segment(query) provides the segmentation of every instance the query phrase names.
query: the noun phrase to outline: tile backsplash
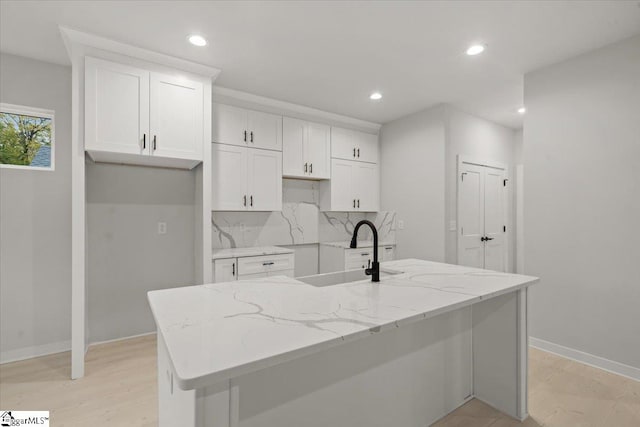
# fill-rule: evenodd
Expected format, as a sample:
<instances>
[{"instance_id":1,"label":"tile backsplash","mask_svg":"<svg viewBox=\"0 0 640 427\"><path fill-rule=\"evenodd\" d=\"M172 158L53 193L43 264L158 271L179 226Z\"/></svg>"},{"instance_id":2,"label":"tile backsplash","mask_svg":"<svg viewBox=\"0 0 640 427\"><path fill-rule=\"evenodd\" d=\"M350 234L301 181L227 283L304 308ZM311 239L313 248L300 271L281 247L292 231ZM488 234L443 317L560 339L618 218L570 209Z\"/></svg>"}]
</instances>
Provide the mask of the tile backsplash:
<instances>
[{"instance_id":1,"label":"tile backsplash","mask_svg":"<svg viewBox=\"0 0 640 427\"><path fill-rule=\"evenodd\" d=\"M380 241L395 241L395 212L359 213L321 212L319 206L319 183L314 181L284 179L283 184L283 210L279 212L212 212L212 244L214 249L257 246L310 244L328 241L341 241L350 239L355 225L359 220L368 219L378 227ZM370 234L367 229L362 235L362 239L369 238Z\"/></svg>"}]
</instances>

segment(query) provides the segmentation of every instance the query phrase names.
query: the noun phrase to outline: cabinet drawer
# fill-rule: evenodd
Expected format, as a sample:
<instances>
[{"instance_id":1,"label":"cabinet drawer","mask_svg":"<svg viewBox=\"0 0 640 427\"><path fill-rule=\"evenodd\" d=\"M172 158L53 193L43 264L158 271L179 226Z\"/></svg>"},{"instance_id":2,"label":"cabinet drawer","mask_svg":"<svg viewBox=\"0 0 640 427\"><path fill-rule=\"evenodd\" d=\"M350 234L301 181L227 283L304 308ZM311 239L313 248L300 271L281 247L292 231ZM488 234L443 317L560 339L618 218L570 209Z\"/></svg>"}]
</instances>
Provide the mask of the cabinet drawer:
<instances>
[{"instance_id":1,"label":"cabinet drawer","mask_svg":"<svg viewBox=\"0 0 640 427\"><path fill-rule=\"evenodd\" d=\"M373 258L373 248L363 248L361 249L345 250L345 268L346 270L362 268L367 268L370 262Z\"/></svg>"},{"instance_id":2,"label":"cabinet drawer","mask_svg":"<svg viewBox=\"0 0 640 427\"><path fill-rule=\"evenodd\" d=\"M294 269L294 254L281 254L277 255L272 255L238 258L238 274L242 276L246 275L266 272L290 270Z\"/></svg>"}]
</instances>

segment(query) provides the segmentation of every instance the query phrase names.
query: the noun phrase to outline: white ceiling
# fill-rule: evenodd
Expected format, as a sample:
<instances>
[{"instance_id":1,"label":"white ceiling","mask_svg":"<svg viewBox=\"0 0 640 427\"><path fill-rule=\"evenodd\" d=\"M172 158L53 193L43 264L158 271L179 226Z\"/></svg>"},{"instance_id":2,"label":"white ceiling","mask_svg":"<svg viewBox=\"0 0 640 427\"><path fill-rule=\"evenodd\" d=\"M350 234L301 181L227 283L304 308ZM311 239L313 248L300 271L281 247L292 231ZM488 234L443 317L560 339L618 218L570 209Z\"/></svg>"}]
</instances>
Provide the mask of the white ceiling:
<instances>
[{"instance_id":1,"label":"white ceiling","mask_svg":"<svg viewBox=\"0 0 640 427\"><path fill-rule=\"evenodd\" d=\"M383 123L442 102L451 103L464 110L512 127L519 127L522 119L515 111L522 103L523 75L527 72L630 36L640 32L640 3L636 1L566 1L544 2L529 1L413 2L388 1L372 2L280 2L126 1L0 1L0 51L62 64L69 63L58 29L59 24L222 69L218 85L375 122ZM202 33L210 42L206 48L193 47L185 40L189 33ZM476 57L467 57L463 52L473 42L487 43L486 53ZM374 90L382 91L384 98L376 103L367 97Z\"/></svg>"}]
</instances>

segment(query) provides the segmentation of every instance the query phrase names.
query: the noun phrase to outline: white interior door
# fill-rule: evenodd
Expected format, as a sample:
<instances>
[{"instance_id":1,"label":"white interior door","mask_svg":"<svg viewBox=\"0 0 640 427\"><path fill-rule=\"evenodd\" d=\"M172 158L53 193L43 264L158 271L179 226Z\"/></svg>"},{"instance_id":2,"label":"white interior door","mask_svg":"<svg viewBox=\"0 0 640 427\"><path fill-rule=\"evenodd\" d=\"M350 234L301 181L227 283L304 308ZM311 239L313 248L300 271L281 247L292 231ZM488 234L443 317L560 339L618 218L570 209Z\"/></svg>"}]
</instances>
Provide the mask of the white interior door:
<instances>
[{"instance_id":1,"label":"white interior door","mask_svg":"<svg viewBox=\"0 0 640 427\"><path fill-rule=\"evenodd\" d=\"M330 179L330 126L314 123L307 123L307 135L304 148L305 156L305 162L309 162L309 176L318 179Z\"/></svg>"},{"instance_id":2,"label":"white interior door","mask_svg":"<svg viewBox=\"0 0 640 427\"><path fill-rule=\"evenodd\" d=\"M152 133L151 148L152 155L156 156L198 160L202 160L203 146L203 83L157 73L151 73L150 106L150 129Z\"/></svg>"},{"instance_id":3,"label":"white interior door","mask_svg":"<svg viewBox=\"0 0 640 427\"><path fill-rule=\"evenodd\" d=\"M86 57L85 62L85 149L106 151L129 154L149 154L149 72L141 69L94 58Z\"/></svg>"},{"instance_id":4,"label":"white interior door","mask_svg":"<svg viewBox=\"0 0 640 427\"><path fill-rule=\"evenodd\" d=\"M225 211L238 211L247 210L248 201L247 180L247 148L231 145L212 143L212 210Z\"/></svg>"},{"instance_id":5,"label":"white interior door","mask_svg":"<svg viewBox=\"0 0 640 427\"><path fill-rule=\"evenodd\" d=\"M305 177L304 164L305 163L303 146L305 139L306 122L301 120L283 117L283 144L282 148L283 166L283 175L294 177Z\"/></svg>"},{"instance_id":6,"label":"white interior door","mask_svg":"<svg viewBox=\"0 0 640 427\"><path fill-rule=\"evenodd\" d=\"M458 260L458 264L478 268L484 268L484 172L481 166L474 165L463 163L459 171L458 182L458 215L459 219Z\"/></svg>"},{"instance_id":7,"label":"white interior door","mask_svg":"<svg viewBox=\"0 0 640 427\"><path fill-rule=\"evenodd\" d=\"M247 146L248 114L247 110L222 104L213 104L212 115L212 142L243 146Z\"/></svg>"},{"instance_id":8,"label":"white interior door","mask_svg":"<svg viewBox=\"0 0 640 427\"><path fill-rule=\"evenodd\" d=\"M249 111L248 116L248 130L249 128L248 144L250 147L282 151L282 117L276 115L253 111Z\"/></svg>"},{"instance_id":9,"label":"white interior door","mask_svg":"<svg viewBox=\"0 0 640 427\"><path fill-rule=\"evenodd\" d=\"M507 266L506 225L506 212L505 189L504 185L505 173L504 169L468 163L460 161L458 180L458 264L473 267L506 272Z\"/></svg>"},{"instance_id":10,"label":"white interior door","mask_svg":"<svg viewBox=\"0 0 640 427\"><path fill-rule=\"evenodd\" d=\"M248 210L265 211L282 211L282 153L276 151L256 149L248 149L248 193L249 197Z\"/></svg>"}]
</instances>

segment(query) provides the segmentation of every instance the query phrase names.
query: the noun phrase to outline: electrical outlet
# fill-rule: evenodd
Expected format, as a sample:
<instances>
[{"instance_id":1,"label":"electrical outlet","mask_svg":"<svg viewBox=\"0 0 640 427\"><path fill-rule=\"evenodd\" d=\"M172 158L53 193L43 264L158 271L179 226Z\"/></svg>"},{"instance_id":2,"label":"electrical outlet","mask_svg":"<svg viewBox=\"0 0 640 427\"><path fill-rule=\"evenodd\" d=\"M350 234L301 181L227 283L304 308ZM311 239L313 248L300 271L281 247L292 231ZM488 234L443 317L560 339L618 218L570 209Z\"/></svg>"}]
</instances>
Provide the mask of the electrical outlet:
<instances>
[{"instance_id":1,"label":"electrical outlet","mask_svg":"<svg viewBox=\"0 0 640 427\"><path fill-rule=\"evenodd\" d=\"M399 230L403 230L404 228L404 221L402 220L398 220L398 228Z\"/></svg>"},{"instance_id":2,"label":"electrical outlet","mask_svg":"<svg viewBox=\"0 0 640 427\"><path fill-rule=\"evenodd\" d=\"M167 223L165 222L158 222L157 224L158 234L166 234L167 232Z\"/></svg>"}]
</instances>

